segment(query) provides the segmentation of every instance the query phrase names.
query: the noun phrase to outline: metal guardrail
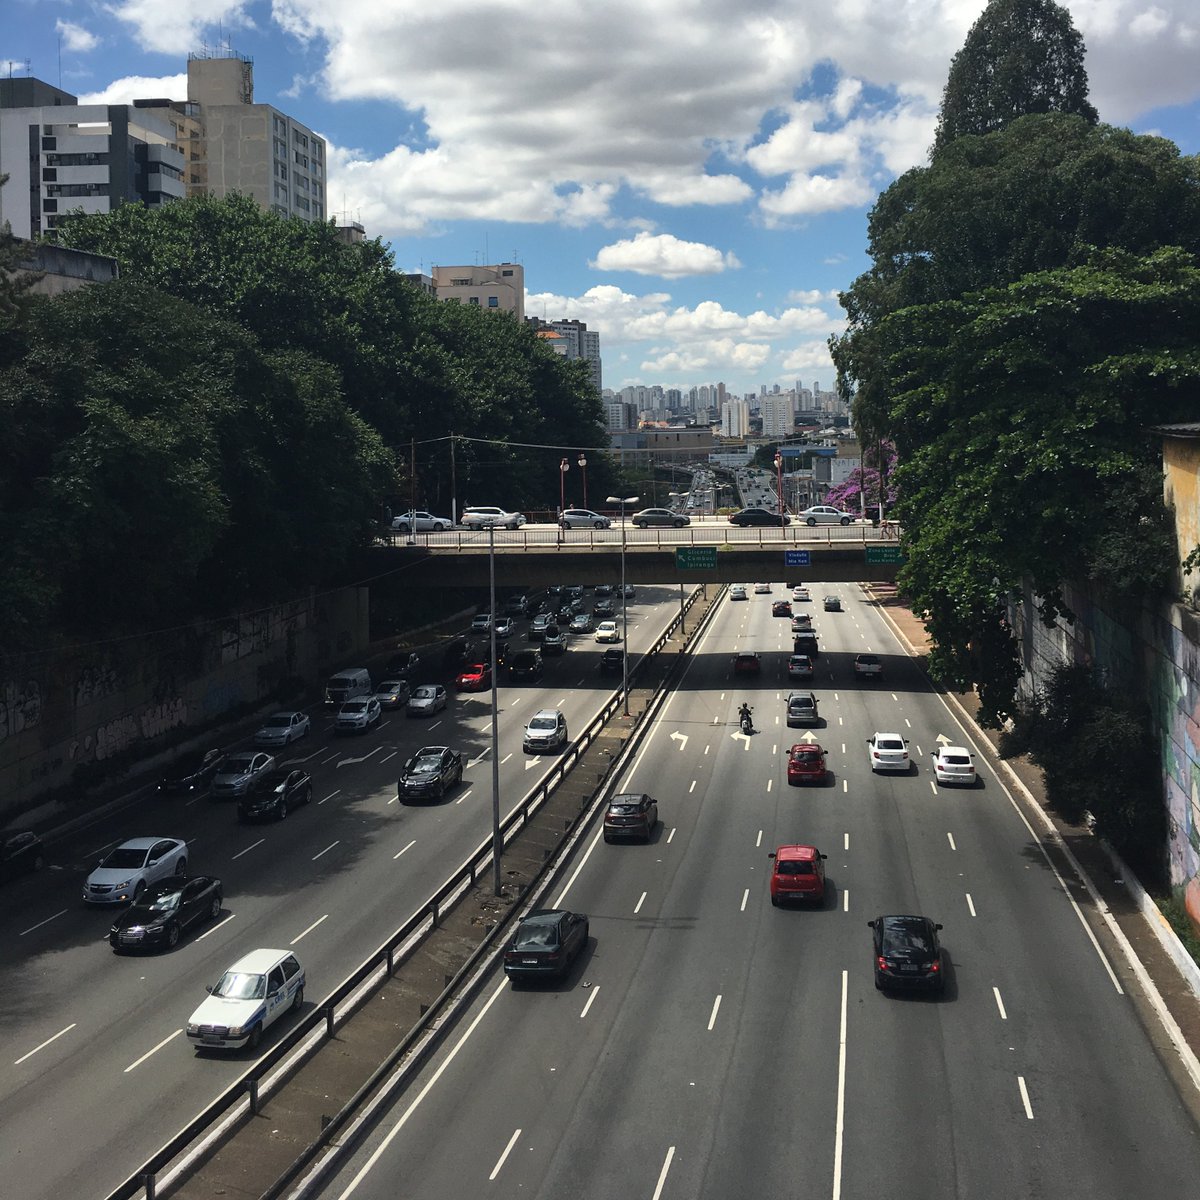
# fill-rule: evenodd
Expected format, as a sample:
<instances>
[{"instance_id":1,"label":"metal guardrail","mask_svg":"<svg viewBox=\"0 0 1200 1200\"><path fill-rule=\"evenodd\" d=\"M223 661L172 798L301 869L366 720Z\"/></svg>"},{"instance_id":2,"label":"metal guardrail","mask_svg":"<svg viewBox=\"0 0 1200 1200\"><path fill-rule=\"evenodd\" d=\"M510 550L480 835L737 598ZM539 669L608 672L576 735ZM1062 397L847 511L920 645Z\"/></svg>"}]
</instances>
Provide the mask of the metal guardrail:
<instances>
[{"instance_id":1,"label":"metal guardrail","mask_svg":"<svg viewBox=\"0 0 1200 1200\"><path fill-rule=\"evenodd\" d=\"M412 939L436 929L442 915L492 865L492 841L490 835L461 866L367 959L274 1046L107 1196L107 1200L131 1200L143 1192L147 1200L154 1200L159 1177L233 1110L248 1100L250 1113L256 1115L269 1094L261 1088L264 1080L283 1066L297 1046L324 1025L326 1041L366 998L346 1004L383 967L388 977L420 948ZM501 823L501 843L505 848L562 783L623 702L624 692L619 687L581 736L569 748L546 776ZM325 1146L353 1111L347 1104L322 1131L277 1186L281 1189ZM695 590L658 639L629 670L630 685L662 649L697 599ZM421 1030L447 997L460 972L414 1029ZM289 1075L314 1054L323 1042L319 1042L287 1066ZM352 1099L361 1104L363 1088ZM486 939L476 955L489 949ZM410 1045L411 1033L401 1045ZM272 1188L267 1196L280 1194Z\"/></svg>"}]
</instances>

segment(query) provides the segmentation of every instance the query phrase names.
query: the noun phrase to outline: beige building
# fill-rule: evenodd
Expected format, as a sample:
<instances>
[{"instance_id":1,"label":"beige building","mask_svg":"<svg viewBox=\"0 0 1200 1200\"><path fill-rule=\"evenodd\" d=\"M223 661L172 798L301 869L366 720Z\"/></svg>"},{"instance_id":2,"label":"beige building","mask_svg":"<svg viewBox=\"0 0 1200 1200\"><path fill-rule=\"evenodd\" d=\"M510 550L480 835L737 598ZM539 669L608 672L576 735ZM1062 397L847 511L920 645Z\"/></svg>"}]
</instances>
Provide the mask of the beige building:
<instances>
[{"instance_id":1,"label":"beige building","mask_svg":"<svg viewBox=\"0 0 1200 1200\"><path fill-rule=\"evenodd\" d=\"M440 301L464 304L495 311L512 312L519 320L524 321L524 278L522 265L503 263L496 265L474 266L433 266L432 273L435 296Z\"/></svg>"}]
</instances>

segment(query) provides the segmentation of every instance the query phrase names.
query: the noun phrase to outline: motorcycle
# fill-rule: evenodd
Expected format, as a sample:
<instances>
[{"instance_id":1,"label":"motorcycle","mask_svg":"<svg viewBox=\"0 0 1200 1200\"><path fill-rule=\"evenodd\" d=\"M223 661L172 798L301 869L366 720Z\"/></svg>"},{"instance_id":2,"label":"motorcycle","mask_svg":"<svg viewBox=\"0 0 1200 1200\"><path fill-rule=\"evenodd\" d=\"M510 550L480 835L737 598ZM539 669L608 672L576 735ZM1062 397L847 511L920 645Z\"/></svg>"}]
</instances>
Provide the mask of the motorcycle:
<instances>
[{"instance_id":1,"label":"motorcycle","mask_svg":"<svg viewBox=\"0 0 1200 1200\"><path fill-rule=\"evenodd\" d=\"M752 716L751 718L752 708L744 707L741 712L740 719L740 727L743 735L748 736L753 733Z\"/></svg>"}]
</instances>

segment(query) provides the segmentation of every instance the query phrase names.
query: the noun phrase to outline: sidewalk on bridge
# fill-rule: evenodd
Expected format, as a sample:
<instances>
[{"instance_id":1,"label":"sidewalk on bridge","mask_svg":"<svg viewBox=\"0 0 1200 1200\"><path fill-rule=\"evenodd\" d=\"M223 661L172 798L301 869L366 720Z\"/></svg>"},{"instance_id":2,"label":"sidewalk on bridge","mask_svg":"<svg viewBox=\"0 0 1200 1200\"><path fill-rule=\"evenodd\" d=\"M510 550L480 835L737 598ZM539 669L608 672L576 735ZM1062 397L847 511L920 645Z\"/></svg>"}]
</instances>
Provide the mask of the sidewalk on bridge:
<instances>
[{"instance_id":1,"label":"sidewalk on bridge","mask_svg":"<svg viewBox=\"0 0 1200 1200\"><path fill-rule=\"evenodd\" d=\"M968 726L976 742L985 748L999 776L1012 787L1015 797L1042 813L1030 821L1035 830L1050 822L1065 855L1052 838L1038 837L1067 880L1082 871L1081 883L1092 895L1092 905L1084 895L1076 898L1088 913L1089 927L1105 942L1104 914L1110 916L1149 979L1194 1058L1189 1064L1167 1037L1161 1035L1160 1015L1137 971L1118 958L1113 964L1122 984L1136 1004L1161 1060L1178 1080L1188 1077L1200 1088L1196 1059L1200 1061L1200 998L1165 949L1125 881L1116 871L1103 842L1085 825L1066 823L1048 805L1041 770L1026 757L1000 757L1000 730L982 728L978 722L979 702L974 692L960 693L947 690L930 681L930 686L942 695ZM877 607L899 637L925 669L931 642L923 623L892 583L877 582L863 585L869 603ZM1185 1102L1200 1120L1200 1096L1181 1087ZM1173 938L1164 918L1157 917Z\"/></svg>"}]
</instances>

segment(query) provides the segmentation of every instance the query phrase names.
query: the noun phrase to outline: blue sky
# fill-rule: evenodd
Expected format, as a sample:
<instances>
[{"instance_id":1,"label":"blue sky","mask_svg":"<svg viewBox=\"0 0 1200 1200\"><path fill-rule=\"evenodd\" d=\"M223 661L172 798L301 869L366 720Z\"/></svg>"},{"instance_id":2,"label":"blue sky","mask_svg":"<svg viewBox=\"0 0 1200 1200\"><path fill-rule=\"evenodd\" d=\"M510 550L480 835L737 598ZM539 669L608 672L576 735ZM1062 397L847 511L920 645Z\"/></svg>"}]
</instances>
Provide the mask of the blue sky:
<instances>
[{"instance_id":1,"label":"blue sky","mask_svg":"<svg viewBox=\"0 0 1200 1200\"><path fill-rule=\"evenodd\" d=\"M536 6L524 0L30 0L0 0L0 60L86 98L120 104L138 96L186 97L186 55L230 48L254 60L256 100L272 103L320 132L331 143L329 204L390 244L400 270L507 260L524 264L529 314L581 318L600 333L606 387L637 383L682 387L722 381L736 394L777 383L833 386L826 339L842 325L836 294L866 267L865 220L873 199L899 172L925 161L949 64L985 0L613 0L586 6ZM1200 7L1193 0L1066 0L1087 47L1091 97L1104 121L1170 137L1189 155L1200 148Z\"/></svg>"}]
</instances>

